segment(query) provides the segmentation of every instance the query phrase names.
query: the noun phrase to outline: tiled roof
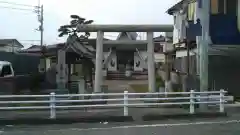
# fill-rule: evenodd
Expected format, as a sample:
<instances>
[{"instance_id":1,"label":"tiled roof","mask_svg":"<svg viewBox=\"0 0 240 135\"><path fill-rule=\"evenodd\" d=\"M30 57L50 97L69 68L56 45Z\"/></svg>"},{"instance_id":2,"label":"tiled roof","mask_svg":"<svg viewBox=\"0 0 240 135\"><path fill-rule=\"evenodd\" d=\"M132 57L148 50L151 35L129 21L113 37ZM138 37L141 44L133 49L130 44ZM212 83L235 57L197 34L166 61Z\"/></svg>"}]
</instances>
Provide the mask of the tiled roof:
<instances>
[{"instance_id":1,"label":"tiled roof","mask_svg":"<svg viewBox=\"0 0 240 135\"><path fill-rule=\"evenodd\" d=\"M22 48L25 47L16 39L0 39L0 45L12 45L14 43L16 45L17 45Z\"/></svg>"},{"instance_id":2,"label":"tiled roof","mask_svg":"<svg viewBox=\"0 0 240 135\"><path fill-rule=\"evenodd\" d=\"M117 38L118 41L120 37L124 34L125 34L129 37L128 38L132 40L136 40L138 36L139 35L135 32L123 32L119 33L119 34Z\"/></svg>"},{"instance_id":3,"label":"tiled roof","mask_svg":"<svg viewBox=\"0 0 240 135\"><path fill-rule=\"evenodd\" d=\"M164 36L160 35L161 36L155 37L153 38L155 42L165 42L165 38L166 39Z\"/></svg>"},{"instance_id":4,"label":"tiled roof","mask_svg":"<svg viewBox=\"0 0 240 135\"><path fill-rule=\"evenodd\" d=\"M174 5L170 8L167 10L167 13L171 15L175 12L178 11L183 8L182 6L184 5L182 4L189 3L196 1L197 0L181 0L181 1Z\"/></svg>"},{"instance_id":5,"label":"tiled roof","mask_svg":"<svg viewBox=\"0 0 240 135\"><path fill-rule=\"evenodd\" d=\"M80 52L87 55L91 53L91 54L94 53L95 55L96 43L96 39L94 38L90 38L88 42L90 44L79 47L81 46L75 46L69 47L75 50L77 49L78 51L79 54ZM119 49L134 49L135 51L136 45L130 46L124 45L120 46L112 45L107 44L109 45L104 45L104 50L108 50L108 48L115 47L117 47ZM33 53L37 52L41 52L41 46L37 45L34 45L30 47L21 51L22 52ZM65 46L65 43L60 43L58 44L57 44L45 46L48 51L60 48L67 48L67 46ZM167 39L163 36L161 35L159 36L154 38L155 46L158 46L159 42L165 42L166 40ZM140 44L136 46L141 50L145 50L147 49L145 44ZM108 39L103 39L106 40L110 40Z\"/></svg>"}]
</instances>

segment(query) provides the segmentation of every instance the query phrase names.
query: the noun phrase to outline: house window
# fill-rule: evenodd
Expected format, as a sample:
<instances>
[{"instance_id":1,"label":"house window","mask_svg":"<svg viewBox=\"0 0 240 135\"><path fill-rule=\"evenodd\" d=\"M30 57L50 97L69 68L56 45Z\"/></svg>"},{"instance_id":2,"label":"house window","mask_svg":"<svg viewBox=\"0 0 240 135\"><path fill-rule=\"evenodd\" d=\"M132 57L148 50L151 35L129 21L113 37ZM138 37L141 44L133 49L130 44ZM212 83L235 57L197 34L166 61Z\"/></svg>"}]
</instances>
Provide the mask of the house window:
<instances>
[{"instance_id":1,"label":"house window","mask_svg":"<svg viewBox=\"0 0 240 135\"><path fill-rule=\"evenodd\" d=\"M0 76L1 77L7 76L12 74L11 66L9 65L4 65L2 68L2 70Z\"/></svg>"},{"instance_id":2,"label":"house window","mask_svg":"<svg viewBox=\"0 0 240 135\"><path fill-rule=\"evenodd\" d=\"M210 2L211 8L211 14L217 14L218 12L218 0L211 0L211 4Z\"/></svg>"},{"instance_id":3,"label":"house window","mask_svg":"<svg viewBox=\"0 0 240 135\"><path fill-rule=\"evenodd\" d=\"M51 65L54 64L58 63L57 62L57 58L56 57L52 57L51 60Z\"/></svg>"},{"instance_id":4,"label":"house window","mask_svg":"<svg viewBox=\"0 0 240 135\"><path fill-rule=\"evenodd\" d=\"M188 12L187 16L189 21L193 21L194 20L195 12L196 4L194 1L192 4L191 2L188 6Z\"/></svg>"},{"instance_id":5,"label":"house window","mask_svg":"<svg viewBox=\"0 0 240 135\"><path fill-rule=\"evenodd\" d=\"M225 0L218 0L218 6L217 4L218 8L218 12L216 13L225 14L226 13L225 2Z\"/></svg>"},{"instance_id":6,"label":"house window","mask_svg":"<svg viewBox=\"0 0 240 135\"><path fill-rule=\"evenodd\" d=\"M237 11L237 0L226 0L226 12L227 14L231 14L236 15Z\"/></svg>"},{"instance_id":7,"label":"house window","mask_svg":"<svg viewBox=\"0 0 240 135\"><path fill-rule=\"evenodd\" d=\"M211 0L211 14L236 14L237 12L237 0Z\"/></svg>"}]
</instances>

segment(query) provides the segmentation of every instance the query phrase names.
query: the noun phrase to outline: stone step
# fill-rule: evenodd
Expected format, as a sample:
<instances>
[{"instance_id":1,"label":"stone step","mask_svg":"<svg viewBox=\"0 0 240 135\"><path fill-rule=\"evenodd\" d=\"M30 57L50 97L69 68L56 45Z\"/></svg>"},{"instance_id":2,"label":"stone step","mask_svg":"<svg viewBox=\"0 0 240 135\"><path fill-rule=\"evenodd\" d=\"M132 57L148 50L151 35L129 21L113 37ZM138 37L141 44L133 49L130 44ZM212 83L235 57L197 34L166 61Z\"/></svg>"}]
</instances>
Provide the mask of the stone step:
<instances>
[{"instance_id":1,"label":"stone step","mask_svg":"<svg viewBox=\"0 0 240 135\"><path fill-rule=\"evenodd\" d=\"M147 76L142 77L141 75L141 77L137 76L125 77L127 76L107 76L107 80L146 80L147 78Z\"/></svg>"},{"instance_id":2,"label":"stone step","mask_svg":"<svg viewBox=\"0 0 240 135\"><path fill-rule=\"evenodd\" d=\"M125 72L119 71L108 71L108 73L106 74L111 75L123 75L121 74L125 75ZM149 73L145 72L138 71L134 71L133 70L132 75L146 75Z\"/></svg>"}]
</instances>

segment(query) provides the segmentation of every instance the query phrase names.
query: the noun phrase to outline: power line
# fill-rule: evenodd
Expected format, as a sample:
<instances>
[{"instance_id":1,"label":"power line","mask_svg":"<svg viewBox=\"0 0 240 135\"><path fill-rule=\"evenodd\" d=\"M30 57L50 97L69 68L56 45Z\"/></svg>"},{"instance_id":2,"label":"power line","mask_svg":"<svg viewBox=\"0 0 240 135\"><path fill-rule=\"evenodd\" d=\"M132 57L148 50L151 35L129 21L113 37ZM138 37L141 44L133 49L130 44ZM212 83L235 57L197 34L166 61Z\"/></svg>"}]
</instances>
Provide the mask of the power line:
<instances>
[{"instance_id":1,"label":"power line","mask_svg":"<svg viewBox=\"0 0 240 135\"><path fill-rule=\"evenodd\" d=\"M30 9L22 8L18 8L6 6L0 6L0 8L11 9L16 10L29 11L34 11L34 9Z\"/></svg>"},{"instance_id":2,"label":"power line","mask_svg":"<svg viewBox=\"0 0 240 135\"><path fill-rule=\"evenodd\" d=\"M30 7L38 7L36 6L24 4L21 4L17 3L4 1L0 1L0 3L8 4L13 5L21 6Z\"/></svg>"},{"instance_id":3,"label":"power line","mask_svg":"<svg viewBox=\"0 0 240 135\"><path fill-rule=\"evenodd\" d=\"M20 41L41 41L39 40L21 40L20 38Z\"/></svg>"},{"instance_id":4,"label":"power line","mask_svg":"<svg viewBox=\"0 0 240 135\"><path fill-rule=\"evenodd\" d=\"M0 3L5 4L13 5L18 6L22 6L34 8L34 9L21 8L9 6L0 6L0 8L10 9L19 10L28 11L32 11L36 13L37 13L38 19L38 20L40 23L40 25L38 29L37 30L41 32L41 38L40 43L42 47L43 45L43 5L40 6L40 0L38 0L38 6L37 6L22 4L17 3L13 2L2 1L0 0Z\"/></svg>"},{"instance_id":5,"label":"power line","mask_svg":"<svg viewBox=\"0 0 240 135\"><path fill-rule=\"evenodd\" d=\"M39 42L41 40L20 40L18 41L25 42Z\"/></svg>"}]
</instances>

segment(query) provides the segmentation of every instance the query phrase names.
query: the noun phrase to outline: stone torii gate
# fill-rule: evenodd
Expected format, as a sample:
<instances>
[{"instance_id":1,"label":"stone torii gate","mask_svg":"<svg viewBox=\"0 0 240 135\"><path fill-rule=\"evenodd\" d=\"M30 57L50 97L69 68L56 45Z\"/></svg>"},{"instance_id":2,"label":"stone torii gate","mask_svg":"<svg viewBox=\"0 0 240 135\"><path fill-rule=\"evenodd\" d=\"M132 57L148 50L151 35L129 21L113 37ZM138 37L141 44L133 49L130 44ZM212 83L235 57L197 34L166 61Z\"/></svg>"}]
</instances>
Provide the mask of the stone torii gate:
<instances>
[{"instance_id":1,"label":"stone torii gate","mask_svg":"<svg viewBox=\"0 0 240 135\"><path fill-rule=\"evenodd\" d=\"M79 32L97 32L96 49L96 57L95 70L95 74L94 93L98 93L102 92L101 86L103 85L103 79L102 74L103 62L102 64L103 58L103 44L113 44L118 45L135 44L146 44L147 46L147 53L148 73L148 86L149 92L155 92L156 90L155 74L154 53L154 45L153 36L154 36L153 32L173 32L173 26L171 25L78 25L77 30ZM147 40L127 41L119 41L115 40L109 41L103 41L104 32L147 32Z\"/></svg>"}]
</instances>

